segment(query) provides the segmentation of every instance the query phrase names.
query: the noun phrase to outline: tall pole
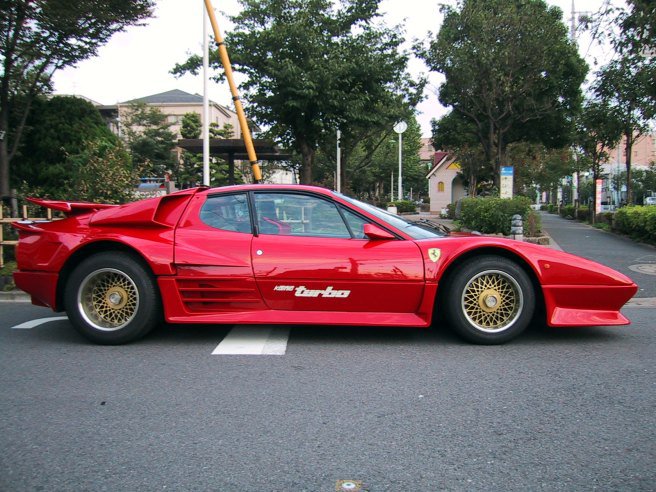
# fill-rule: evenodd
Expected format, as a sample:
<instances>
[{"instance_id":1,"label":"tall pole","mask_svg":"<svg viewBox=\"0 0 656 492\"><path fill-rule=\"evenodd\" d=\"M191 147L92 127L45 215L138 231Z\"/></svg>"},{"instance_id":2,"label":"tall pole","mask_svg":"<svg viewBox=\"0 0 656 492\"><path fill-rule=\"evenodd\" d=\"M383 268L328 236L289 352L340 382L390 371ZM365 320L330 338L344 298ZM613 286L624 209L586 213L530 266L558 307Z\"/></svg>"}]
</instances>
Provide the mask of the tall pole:
<instances>
[{"instance_id":1,"label":"tall pole","mask_svg":"<svg viewBox=\"0 0 656 492\"><path fill-rule=\"evenodd\" d=\"M394 126L394 130L399 136L399 162L398 185L398 200L403 200L402 191L402 134L407 130L407 125L404 121L400 121Z\"/></svg>"},{"instance_id":2,"label":"tall pole","mask_svg":"<svg viewBox=\"0 0 656 492\"><path fill-rule=\"evenodd\" d=\"M203 150L203 183L206 187L210 185L209 156L210 149L209 134L209 104L208 89L209 67L209 52L208 29L208 16L203 14L203 115L202 128Z\"/></svg>"},{"instance_id":3,"label":"tall pole","mask_svg":"<svg viewBox=\"0 0 656 492\"><path fill-rule=\"evenodd\" d=\"M399 161L398 184L398 199L400 202L403 198L402 193L402 133L399 133Z\"/></svg>"},{"instance_id":4,"label":"tall pole","mask_svg":"<svg viewBox=\"0 0 656 492\"><path fill-rule=\"evenodd\" d=\"M341 194L341 152L340 143L341 133L339 129L337 129L336 134L336 191Z\"/></svg>"},{"instance_id":5,"label":"tall pole","mask_svg":"<svg viewBox=\"0 0 656 492\"><path fill-rule=\"evenodd\" d=\"M230 89L239 121L243 139L252 168L254 181L258 184L262 179L261 171L258 163L250 131L241 102L238 95L237 88L234 81L232 69L225 44L220 32L214 11L210 0L204 0L209 19L213 29L215 39L218 45L219 56L221 60Z\"/></svg>"}]
</instances>

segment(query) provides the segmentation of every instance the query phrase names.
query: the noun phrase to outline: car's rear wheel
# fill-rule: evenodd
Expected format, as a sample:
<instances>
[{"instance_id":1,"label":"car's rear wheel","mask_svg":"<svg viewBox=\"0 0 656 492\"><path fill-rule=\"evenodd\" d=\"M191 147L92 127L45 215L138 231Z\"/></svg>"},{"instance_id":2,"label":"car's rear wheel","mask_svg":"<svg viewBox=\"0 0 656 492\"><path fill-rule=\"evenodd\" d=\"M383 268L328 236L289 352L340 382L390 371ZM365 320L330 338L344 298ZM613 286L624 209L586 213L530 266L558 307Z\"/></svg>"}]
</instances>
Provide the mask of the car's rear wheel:
<instances>
[{"instance_id":1,"label":"car's rear wheel","mask_svg":"<svg viewBox=\"0 0 656 492\"><path fill-rule=\"evenodd\" d=\"M68 280L64 297L65 309L74 327L83 335L94 342L104 344L122 344L138 339L153 329L161 319L161 305L154 279L150 271L138 260L127 253L115 252L107 252L94 255L82 261L74 270Z\"/></svg>"},{"instance_id":2,"label":"car's rear wheel","mask_svg":"<svg viewBox=\"0 0 656 492\"><path fill-rule=\"evenodd\" d=\"M528 275L517 263L504 257L489 255L470 259L464 263L448 278L442 305L446 315L447 321L458 334L471 342L483 344L497 344L506 342L516 337L526 329L532 318L535 307L535 296L532 283Z\"/></svg>"}]
</instances>

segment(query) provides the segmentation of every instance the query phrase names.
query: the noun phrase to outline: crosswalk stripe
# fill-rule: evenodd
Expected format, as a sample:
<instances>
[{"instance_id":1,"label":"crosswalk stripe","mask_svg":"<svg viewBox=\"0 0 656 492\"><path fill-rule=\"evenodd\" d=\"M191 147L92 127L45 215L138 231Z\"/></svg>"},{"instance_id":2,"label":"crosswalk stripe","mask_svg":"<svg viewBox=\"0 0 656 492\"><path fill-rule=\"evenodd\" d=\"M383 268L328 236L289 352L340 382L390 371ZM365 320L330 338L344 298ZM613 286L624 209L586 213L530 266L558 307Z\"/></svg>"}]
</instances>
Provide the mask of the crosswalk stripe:
<instances>
[{"instance_id":1,"label":"crosswalk stripe","mask_svg":"<svg viewBox=\"0 0 656 492\"><path fill-rule=\"evenodd\" d=\"M284 355L286 351L290 328L286 326L258 326L244 325L242 326L235 326L214 350L211 355Z\"/></svg>"},{"instance_id":2,"label":"crosswalk stripe","mask_svg":"<svg viewBox=\"0 0 656 492\"><path fill-rule=\"evenodd\" d=\"M68 316L61 316L57 317L42 318L28 321L12 327L12 329L31 329L42 324L54 321L68 320Z\"/></svg>"}]
</instances>

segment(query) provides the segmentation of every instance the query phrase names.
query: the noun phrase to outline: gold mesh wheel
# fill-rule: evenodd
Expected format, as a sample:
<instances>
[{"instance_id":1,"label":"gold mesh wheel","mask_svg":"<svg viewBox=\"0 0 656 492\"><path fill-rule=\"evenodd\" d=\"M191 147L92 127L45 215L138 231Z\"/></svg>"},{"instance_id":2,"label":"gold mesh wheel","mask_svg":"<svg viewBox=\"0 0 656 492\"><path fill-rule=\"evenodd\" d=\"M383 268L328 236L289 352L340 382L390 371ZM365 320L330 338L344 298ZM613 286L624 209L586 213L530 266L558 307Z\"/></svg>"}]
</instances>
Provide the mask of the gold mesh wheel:
<instances>
[{"instance_id":1,"label":"gold mesh wheel","mask_svg":"<svg viewBox=\"0 0 656 492\"><path fill-rule=\"evenodd\" d=\"M139 293L135 284L130 277L120 270L105 268L94 271L83 280L78 291L78 306L81 314L87 322L97 329L104 331L114 331L125 327L136 315L139 305Z\"/></svg>"},{"instance_id":2,"label":"gold mesh wheel","mask_svg":"<svg viewBox=\"0 0 656 492\"><path fill-rule=\"evenodd\" d=\"M522 312L524 303L522 291L518 283L512 276L505 272L497 270L489 270L480 273L469 280L465 287L462 297L462 310L467 320L474 328L489 333L504 331L514 324Z\"/></svg>"}]
</instances>

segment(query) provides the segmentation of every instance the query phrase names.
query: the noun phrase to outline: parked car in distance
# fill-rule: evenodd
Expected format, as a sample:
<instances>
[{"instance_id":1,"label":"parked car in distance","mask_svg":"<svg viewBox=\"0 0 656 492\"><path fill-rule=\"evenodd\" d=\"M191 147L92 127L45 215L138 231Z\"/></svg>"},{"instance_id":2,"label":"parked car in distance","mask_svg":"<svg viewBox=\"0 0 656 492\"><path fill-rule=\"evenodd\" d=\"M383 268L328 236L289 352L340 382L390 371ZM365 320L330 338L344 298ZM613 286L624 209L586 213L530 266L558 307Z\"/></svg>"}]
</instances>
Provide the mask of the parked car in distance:
<instances>
[{"instance_id":1,"label":"parked car in distance","mask_svg":"<svg viewBox=\"0 0 656 492\"><path fill-rule=\"evenodd\" d=\"M645 197L644 200L644 205L647 206L652 205L656 205L656 197L652 196L653 197Z\"/></svg>"}]
</instances>

